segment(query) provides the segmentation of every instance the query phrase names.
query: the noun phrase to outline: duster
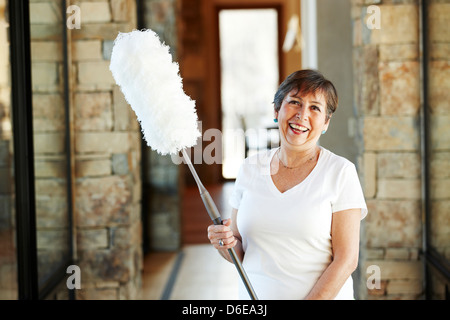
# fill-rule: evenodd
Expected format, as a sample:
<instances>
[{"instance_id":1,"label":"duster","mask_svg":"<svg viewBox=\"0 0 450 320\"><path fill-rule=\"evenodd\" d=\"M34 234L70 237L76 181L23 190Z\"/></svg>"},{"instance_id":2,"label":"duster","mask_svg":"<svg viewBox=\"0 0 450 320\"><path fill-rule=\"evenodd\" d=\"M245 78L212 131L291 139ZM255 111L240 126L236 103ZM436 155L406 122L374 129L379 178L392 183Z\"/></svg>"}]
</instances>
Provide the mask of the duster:
<instances>
[{"instance_id":1,"label":"duster","mask_svg":"<svg viewBox=\"0 0 450 320\"><path fill-rule=\"evenodd\" d=\"M147 145L162 155L181 152L198 186L201 197L209 215L214 224L222 224L221 216L211 196L203 185L196 172L185 149L194 146L200 134L197 125L197 116L195 108L195 102L183 92L182 80L179 74L179 67L177 63L173 62L169 47L162 43L156 33L149 29L144 30L137 30L127 33L119 33L114 42L111 58L110 69L116 82L120 87L126 100L134 111L140 124ZM255 300L257 297L233 247L228 251L251 298Z\"/></svg>"}]
</instances>

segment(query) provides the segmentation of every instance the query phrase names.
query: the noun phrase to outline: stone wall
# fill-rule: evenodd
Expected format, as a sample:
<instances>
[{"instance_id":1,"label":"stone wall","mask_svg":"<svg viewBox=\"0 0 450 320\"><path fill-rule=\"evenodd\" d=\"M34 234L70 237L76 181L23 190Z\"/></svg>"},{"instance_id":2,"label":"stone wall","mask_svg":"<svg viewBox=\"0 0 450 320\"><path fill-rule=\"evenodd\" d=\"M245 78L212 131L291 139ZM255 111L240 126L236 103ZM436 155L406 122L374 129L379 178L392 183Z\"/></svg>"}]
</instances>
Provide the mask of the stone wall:
<instances>
[{"instance_id":1,"label":"stone wall","mask_svg":"<svg viewBox=\"0 0 450 320\"><path fill-rule=\"evenodd\" d=\"M67 6L77 5L81 20L80 29L67 30L68 55L65 57L63 33L66 27L66 19L74 13L65 15L61 0L30 0L30 19L34 152L35 175L38 272L40 286L65 262L72 258L81 271L81 289L75 292L76 299L136 299L141 283L142 262L141 187L141 135L139 125L134 114L116 85L108 68L113 42L119 31L126 32L136 28L136 0L92 0L66 1ZM5 17L6 1L0 0L0 203L0 298L15 299L17 295L16 264L14 252L14 216L13 155L11 127L9 63L9 47ZM67 288L64 281L46 298L67 299ZM73 238L70 240L69 219L70 199L73 199ZM65 58L69 63L68 78L64 72ZM70 257L70 242L74 244L74 256ZM67 95L69 102L68 115L65 103ZM67 187L72 176L72 189ZM72 139L66 140L69 131ZM73 154L67 153L70 145ZM67 83L69 91L64 90Z\"/></svg>"},{"instance_id":2,"label":"stone wall","mask_svg":"<svg viewBox=\"0 0 450 320\"><path fill-rule=\"evenodd\" d=\"M373 274L368 273L361 286L361 298L376 299L417 299L423 295L423 263L419 257L422 244L421 195L420 130L419 126L420 94L419 27L419 9L417 1L374 1L352 0L354 79L354 107L358 118L360 141L360 160L363 168L362 179L369 212L364 224L362 240L362 271L364 275L370 265L378 266L381 273L380 288L369 290L366 286L366 278ZM375 3L380 10L381 29L369 29L367 22L367 7Z\"/></svg>"},{"instance_id":3,"label":"stone wall","mask_svg":"<svg viewBox=\"0 0 450 320\"><path fill-rule=\"evenodd\" d=\"M426 228L422 215L422 195L421 188L422 176L421 159L420 112L423 107L421 93L420 29L419 2L414 0L390 1L352 0L352 13L354 53L355 112L359 118L360 157L364 170L362 174L365 193L370 212L364 224L362 257L364 272L370 265L378 266L381 273L381 287L370 290L361 282L362 298L375 299L416 299L424 297L424 282L422 248L422 239ZM429 1L429 21L430 61L426 61L429 67L429 105L431 113L430 133L431 154L428 160L431 169L430 192L432 200L431 221L431 243L449 260L449 176L448 172L449 144L449 51L448 23L450 6L449 1ZM374 15L366 10L374 3L380 11L380 28L369 28L368 18ZM443 292L438 284L429 284L436 290Z\"/></svg>"},{"instance_id":4,"label":"stone wall","mask_svg":"<svg viewBox=\"0 0 450 320\"><path fill-rule=\"evenodd\" d=\"M73 29L71 33L71 44L72 66L71 73L73 112L75 167L75 205L74 210L76 229L77 258L82 272L82 289L77 292L77 299L134 299L141 284L142 259L141 192L141 135L139 125L132 110L127 104L109 69L110 58L113 42L119 32L128 32L136 28L136 0L99 0L97 1L70 1L74 5L78 5L81 11L82 24L80 29Z\"/></svg>"},{"instance_id":5,"label":"stone wall","mask_svg":"<svg viewBox=\"0 0 450 320\"><path fill-rule=\"evenodd\" d=\"M67 5L78 5L81 19L80 29L68 30L69 74L67 79L63 73L63 46L62 31L66 23L59 0L33 0L30 4L31 18L34 134L35 142L36 192L38 236L38 254L41 277L45 271L51 271L50 261L58 262L63 259L54 255L67 252L68 234L67 205L70 196L73 200L74 263L81 269L81 290L76 291L76 299L131 299L135 297L141 284L142 256L141 215L141 137L139 125L131 109L127 104L109 69L109 63L113 42L119 31L128 32L136 27L136 15L135 0L68 1ZM69 125L72 138L71 145L73 154L68 168L65 130ZM64 85L66 81L69 86L70 120L67 124L64 104ZM73 175L73 194L67 194L67 175Z\"/></svg>"}]
</instances>

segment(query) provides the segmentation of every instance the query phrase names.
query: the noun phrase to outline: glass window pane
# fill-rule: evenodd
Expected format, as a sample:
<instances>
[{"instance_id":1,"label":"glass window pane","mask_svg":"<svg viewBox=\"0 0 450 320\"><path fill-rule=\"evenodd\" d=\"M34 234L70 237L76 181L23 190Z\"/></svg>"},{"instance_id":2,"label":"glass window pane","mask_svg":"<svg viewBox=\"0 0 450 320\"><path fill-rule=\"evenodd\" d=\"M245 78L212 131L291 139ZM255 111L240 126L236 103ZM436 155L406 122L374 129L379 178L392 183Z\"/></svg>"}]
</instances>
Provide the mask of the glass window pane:
<instances>
[{"instance_id":1,"label":"glass window pane","mask_svg":"<svg viewBox=\"0 0 450 320\"><path fill-rule=\"evenodd\" d=\"M10 56L8 34L9 30L8 13L8 1L0 1L0 300L7 299L9 300L18 298L17 273L17 262L15 241L16 233L15 235L14 192L13 143L11 105L11 97Z\"/></svg>"},{"instance_id":2,"label":"glass window pane","mask_svg":"<svg viewBox=\"0 0 450 320\"><path fill-rule=\"evenodd\" d=\"M428 18L428 25L426 37L429 52L427 64L428 70L428 99L427 103L429 114L429 158L430 174L429 179L430 195L430 211L428 215L427 227L429 244L437 256L441 267L450 268L450 198L448 188L450 184L450 145L449 141L450 113L450 53L448 49L450 45L450 38L442 35L448 34L448 18L446 14L449 4L437 2L427 4ZM431 282L427 282L432 299L444 299L449 295L450 279L446 278L434 268L429 268Z\"/></svg>"},{"instance_id":3,"label":"glass window pane","mask_svg":"<svg viewBox=\"0 0 450 320\"><path fill-rule=\"evenodd\" d=\"M221 80L222 123L223 135L223 177L228 178L235 178L239 167L245 156L267 147L272 135L269 128L273 127L273 108L272 101L278 85L279 77L278 54L278 14L276 9L228 9L219 11Z\"/></svg>"},{"instance_id":4,"label":"glass window pane","mask_svg":"<svg viewBox=\"0 0 450 320\"><path fill-rule=\"evenodd\" d=\"M32 94L34 145L35 183L36 195L36 217L38 260L38 276L39 290L41 290L55 273L65 267L70 258L70 245L69 220L67 188L67 176L70 171L67 167L66 124L64 77L63 29L65 22L62 18L62 1L30 1L30 8L32 75Z\"/></svg>"}]
</instances>

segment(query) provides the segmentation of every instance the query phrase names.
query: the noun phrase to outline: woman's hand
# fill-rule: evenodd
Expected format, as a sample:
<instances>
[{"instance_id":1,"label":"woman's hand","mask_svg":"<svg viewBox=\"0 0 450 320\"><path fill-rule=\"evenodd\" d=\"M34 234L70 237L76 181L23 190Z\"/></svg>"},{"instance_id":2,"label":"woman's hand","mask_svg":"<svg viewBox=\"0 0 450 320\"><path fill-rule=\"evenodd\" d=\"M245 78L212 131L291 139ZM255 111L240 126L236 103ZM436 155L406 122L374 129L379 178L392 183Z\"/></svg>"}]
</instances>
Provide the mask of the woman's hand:
<instances>
[{"instance_id":1,"label":"woman's hand","mask_svg":"<svg viewBox=\"0 0 450 320\"><path fill-rule=\"evenodd\" d=\"M212 225L208 226L208 238L213 246L217 249L228 249L232 248L237 245L237 240L233 233L231 229L232 219L224 219L222 225ZM221 241L223 243L220 243L220 239ZM219 244L223 244L222 246Z\"/></svg>"}]
</instances>

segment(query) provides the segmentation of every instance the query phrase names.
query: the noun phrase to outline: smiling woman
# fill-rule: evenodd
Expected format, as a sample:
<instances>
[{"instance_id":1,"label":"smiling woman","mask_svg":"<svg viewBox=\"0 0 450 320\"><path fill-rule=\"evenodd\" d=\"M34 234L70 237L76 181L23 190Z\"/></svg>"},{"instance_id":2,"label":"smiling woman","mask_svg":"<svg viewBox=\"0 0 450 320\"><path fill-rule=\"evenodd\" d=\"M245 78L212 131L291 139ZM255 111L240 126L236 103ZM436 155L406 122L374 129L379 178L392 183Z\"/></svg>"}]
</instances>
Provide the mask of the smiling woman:
<instances>
[{"instance_id":1,"label":"smiling woman","mask_svg":"<svg viewBox=\"0 0 450 320\"><path fill-rule=\"evenodd\" d=\"M285 98L279 111L275 111L275 117L278 121L280 129L280 135L282 140L288 145L293 147L302 145L314 147L322 132L327 130L329 121L326 116L325 103L323 95L314 96L312 93L302 98L297 96L293 89L286 99ZM311 143L304 144L309 141Z\"/></svg>"},{"instance_id":2,"label":"smiling woman","mask_svg":"<svg viewBox=\"0 0 450 320\"><path fill-rule=\"evenodd\" d=\"M279 159L285 168L298 168L303 165L304 159L314 158L318 153L317 143L321 135L327 131L331 117L337 108L338 100L337 92L333 84L319 73L311 70L299 70L287 77L280 86L274 98L274 114L279 126L282 145L277 154Z\"/></svg>"},{"instance_id":3,"label":"smiling woman","mask_svg":"<svg viewBox=\"0 0 450 320\"><path fill-rule=\"evenodd\" d=\"M231 219L225 220L224 225L208 227L209 240L225 259L230 260L226 250L233 247L240 257L257 294L260 299L353 299L352 272L356 269L358 258L360 221L368 212L355 166L348 160L318 145L319 138L328 127L338 102L337 93L332 83L315 70L301 70L291 74L280 86L274 98L274 113L279 127L281 144L279 148L272 149L247 158L240 169L230 201L232 209ZM241 288L239 297L246 298L245 293Z\"/></svg>"}]
</instances>

